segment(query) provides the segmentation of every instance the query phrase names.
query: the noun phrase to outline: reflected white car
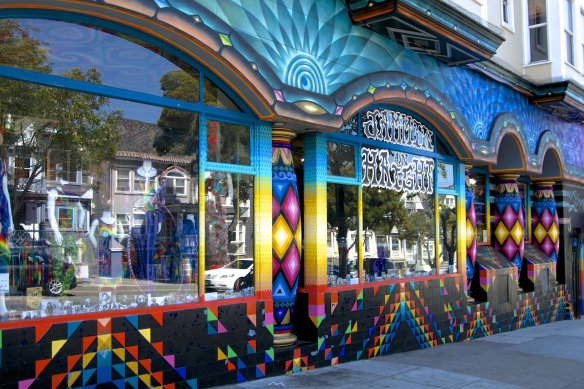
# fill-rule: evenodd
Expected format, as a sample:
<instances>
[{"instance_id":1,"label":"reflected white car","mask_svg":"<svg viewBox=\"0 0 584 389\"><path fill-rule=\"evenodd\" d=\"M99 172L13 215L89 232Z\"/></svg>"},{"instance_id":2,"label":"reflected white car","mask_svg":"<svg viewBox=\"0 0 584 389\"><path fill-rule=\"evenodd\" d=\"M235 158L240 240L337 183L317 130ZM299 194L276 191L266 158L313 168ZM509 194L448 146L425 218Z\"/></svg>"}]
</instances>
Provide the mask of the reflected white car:
<instances>
[{"instance_id":1,"label":"reflected white car","mask_svg":"<svg viewBox=\"0 0 584 389\"><path fill-rule=\"evenodd\" d=\"M205 289L228 290L233 290L238 291L250 285L250 278L253 278L253 258L241 258L221 267L205 271Z\"/></svg>"}]
</instances>

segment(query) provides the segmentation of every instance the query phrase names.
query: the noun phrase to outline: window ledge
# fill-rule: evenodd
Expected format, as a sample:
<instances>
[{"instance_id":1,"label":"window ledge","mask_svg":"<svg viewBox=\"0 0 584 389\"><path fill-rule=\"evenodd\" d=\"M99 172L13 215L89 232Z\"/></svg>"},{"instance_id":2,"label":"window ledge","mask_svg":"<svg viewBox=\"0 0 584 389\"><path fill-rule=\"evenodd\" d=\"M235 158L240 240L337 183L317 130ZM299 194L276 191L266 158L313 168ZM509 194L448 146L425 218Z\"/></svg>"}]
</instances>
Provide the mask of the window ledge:
<instances>
[{"instance_id":1,"label":"window ledge","mask_svg":"<svg viewBox=\"0 0 584 389\"><path fill-rule=\"evenodd\" d=\"M565 65L569 66L571 68L575 71L579 73L582 73L582 71L575 66L577 65L572 64L567 61L564 61Z\"/></svg>"},{"instance_id":2,"label":"window ledge","mask_svg":"<svg viewBox=\"0 0 584 389\"><path fill-rule=\"evenodd\" d=\"M515 32L515 28L513 24L509 24L502 22L502 24L501 24L504 29L514 34Z\"/></svg>"},{"instance_id":3,"label":"window ledge","mask_svg":"<svg viewBox=\"0 0 584 389\"><path fill-rule=\"evenodd\" d=\"M549 60L544 60L546 61L541 61L525 64L523 66L524 68L533 67L541 65L551 64L553 62Z\"/></svg>"}]
</instances>

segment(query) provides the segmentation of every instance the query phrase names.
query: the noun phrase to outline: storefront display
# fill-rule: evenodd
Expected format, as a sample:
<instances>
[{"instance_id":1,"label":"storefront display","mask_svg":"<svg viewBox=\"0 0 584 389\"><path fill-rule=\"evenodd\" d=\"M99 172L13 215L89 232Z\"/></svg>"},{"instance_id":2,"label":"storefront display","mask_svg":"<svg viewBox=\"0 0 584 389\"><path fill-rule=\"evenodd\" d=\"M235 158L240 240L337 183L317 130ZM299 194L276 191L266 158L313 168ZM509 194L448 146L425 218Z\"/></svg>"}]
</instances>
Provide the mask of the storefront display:
<instances>
[{"instance_id":1,"label":"storefront display","mask_svg":"<svg viewBox=\"0 0 584 389\"><path fill-rule=\"evenodd\" d=\"M327 234L329 257L328 262L329 286L345 285L359 283L359 255L361 251L363 266L363 282L372 282L457 272L456 248L458 187L455 180L456 160L446 151L441 154L435 151L436 136L433 130L411 115L391 109L381 108L361 112L347 121L344 127L351 129L348 136L329 136L327 151L328 165L328 230ZM353 185L348 184L355 164L361 172L360 177ZM341 142L361 142L360 157L354 158L353 146ZM362 232L358 231L357 218L359 207L362 207L363 223ZM363 203L358 202L357 190L360 183ZM440 193L438 202L434 201L436 192ZM358 241L360 232L363 240ZM439 251L440 261L436 260ZM438 261L441 268L436 268Z\"/></svg>"},{"instance_id":2,"label":"storefront display","mask_svg":"<svg viewBox=\"0 0 584 389\"><path fill-rule=\"evenodd\" d=\"M2 191L0 195L1 232L0 285L0 309L1 321L143 308L197 302L206 289L208 300L253 295L253 172L251 149L251 125L244 120L236 124L220 120L242 110L209 78L203 77L168 52L153 52L140 40L127 40L124 36L80 25L47 20L23 19L3 23L3 27L30 49L29 56L40 55L36 70L48 77L65 77L78 83L75 89L54 87L7 79L1 79L20 98L2 106L0 114L4 143L0 146ZM245 274L222 290L209 286L199 289L200 250L199 211L205 214L205 269L217 268L241 258L252 259ZM132 51L152 66L149 81L137 83L130 77L121 80L115 74L124 64L124 59L99 56L112 45ZM206 156L215 169L204 171L204 210L199 209L199 168L207 161L200 161L199 117L207 108L198 102L201 83L205 83L205 103L213 107L214 118L204 122ZM91 67L79 62L73 68L60 54L64 46L71 52L82 49L67 31L87 36L96 45ZM121 88L144 93L131 101L83 92L94 84L114 85L118 88L106 93L113 97ZM26 56L14 61L13 66L29 70ZM241 169L240 164L249 171L244 175L229 171ZM34 103L21 105L20 100Z\"/></svg>"}]
</instances>

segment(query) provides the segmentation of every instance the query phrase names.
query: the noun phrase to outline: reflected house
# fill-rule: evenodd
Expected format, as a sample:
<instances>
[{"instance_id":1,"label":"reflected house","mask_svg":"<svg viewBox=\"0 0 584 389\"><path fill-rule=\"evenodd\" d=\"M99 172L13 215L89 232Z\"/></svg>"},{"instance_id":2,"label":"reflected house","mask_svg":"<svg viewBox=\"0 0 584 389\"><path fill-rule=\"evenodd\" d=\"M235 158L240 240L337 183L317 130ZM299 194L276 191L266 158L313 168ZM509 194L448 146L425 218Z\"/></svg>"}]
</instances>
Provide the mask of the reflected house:
<instances>
[{"instance_id":1,"label":"reflected house","mask_svg":"<svg viewBox=\"0 0 584 389\"><path fill-rule=\"evenodd\" d=\"M193 177L192 165L197 163L195 154L190 156L158 153L154 147L156 139L163 132L157 125L130 119L123 119L118 125L119 142L115 159L112 163L111 176L102 181L115 183L111 189L111 208L120 222L127 227L127 231L134 227L141 225L145 214L145 199L164 186L164 194L165 206L176 220L178 216L192 210L198 201L197 177ZM149 170L145 176L140 174L143 170L144 161L148 161Z\"/></svg>"}]
</instances>

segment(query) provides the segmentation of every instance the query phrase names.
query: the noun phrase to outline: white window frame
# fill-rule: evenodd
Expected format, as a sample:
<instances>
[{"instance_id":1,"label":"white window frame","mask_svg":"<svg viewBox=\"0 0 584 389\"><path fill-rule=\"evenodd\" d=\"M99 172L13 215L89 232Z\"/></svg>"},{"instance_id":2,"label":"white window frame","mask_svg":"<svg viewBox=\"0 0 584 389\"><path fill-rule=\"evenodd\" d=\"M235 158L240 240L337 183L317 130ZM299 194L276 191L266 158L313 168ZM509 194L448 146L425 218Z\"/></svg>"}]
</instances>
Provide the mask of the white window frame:
<instances>
[{"instance_id":1,"label":"white window frame","mask_svg":"<svg viewBox=\"0 0 584 389\"><path fill-rule=\"evenodd\" d=\"M514 7L513 0L501 0L501 25L512 32L515 32L514 21ZM504 16L506 10L508 20L506 22Z\"/></svg>"},{"instance_id":2,"label":"white window frame","mask_svg":"<svg viewBox=\"0 0 584 389\"><path fill-rule=\"evenodd\" d=\"M548 62L550 61L550 55L549 48L550 50L549 39L550 39L548 30L549 20L548 22L549 14L547 7L548 1L544 0L545 2L545 6L546 22L532 25L529 25L529 0L525 0L525 25L527 26L526 30L526 38L525 42L528 42L525 46L526 54L526 64L538 64ZM532 29L536 29L539 28L546 28L546 33L547 57L543 59L533 61L531 58L532 57L531 46L531 35L530 33Z\"/></svg>"},{"instance_id":3,"label":"white window frame","mask_svg":"<svg viewBox=\"0 0 584 389\"><path fill-rule=\"evenodd\" d=\"M188 188L189 180L186 174L178 169L175 168L167 172L163 177L166 181L167 189L169 184L171 184L175 195L181 197L186 197L188 193ZM182 188L184 193L178 193L176 190L177 186L176 185L176 180L178 179L184 181L184 185ZM175 175L172 174L179 174Z\"/></svg>"},{"instance_id":4,"label":"white window frame","mask_svg":"<svg viewBox=\"0 0 584 389\"><path fill-rule=\"evenodd\" d=\"M580 36L580 40L581 52L580 50L581 57L580 57L582 61L581 66L582 71L584 71L584 7L583 7L581 8L580 9L580 31L581 31ZM584 6L584 3L581 4Z\"/></svg>"},{"instance_id":5,"label":"white window frame","mask_svg":"<svg viewBox=\"0 0 584 389\"><path fill-rule=\"evenodd\" d=\"M563 5L569 7L565 11L566 18L564 27L564 31L566 39L565 41L566 45L566 54L565 61L569 64L573 66L575 65L574 28L574 15L573 8L574 5L572 0L564 0ZM571 58L569 58L569 54L571 48ZM571 23L571 31L569 28ZM571 12L567 12L569 9ZM572 47L568 47L569 44ZM567 18L570 17L571 19Z\"/></svg>"},{"instance_id":6,"label":"white window frame","mask_svg":"<svg viewBox=\"0 0 584 389\"><path fill-rule=\"evenodd\" d=\"M134 194L143 194L147 192L145 190L141 191L140 190L136 190L135 186L137 182L142 181L146 182L141 177L137 177L135 170L129 167L120 166L115 169L115 193ZM129 190L120 190L118 187L118 172L121 170L129 170ZM150 185L154 185L154 189L158 189L156 182L156 177L150 178Z\"/></svg>"},{"instance_id":7,"label":"white window frame","mask_svg":"<svg viewBox=\"0 0 584 389\"><path fill-rule=\"evenodd\" d=\"M115 182L115 192L120 193L132 193L133 182L132 177L132 170L133 169L120 167L116 169L115 173L116 177ZM121 170L127 170L128 172L128 188L127 190L123 190L119 189L119 178L120 180L119 171ZM124 180L126 179L124 176Z\"/></svg>"}]
</instances>

